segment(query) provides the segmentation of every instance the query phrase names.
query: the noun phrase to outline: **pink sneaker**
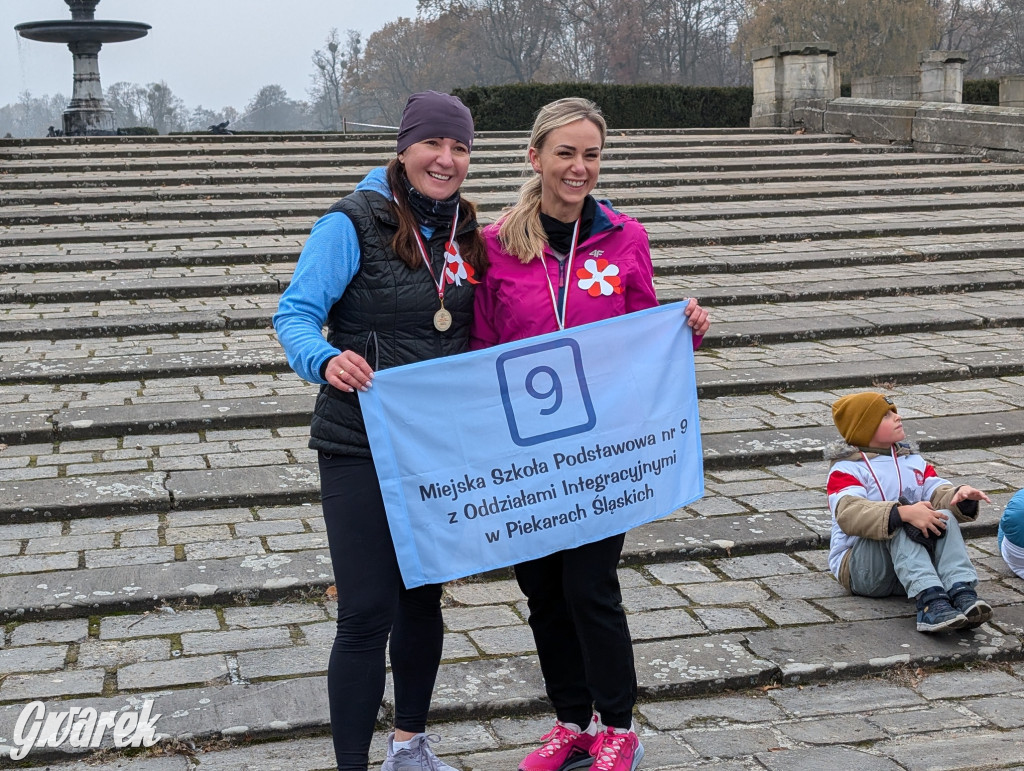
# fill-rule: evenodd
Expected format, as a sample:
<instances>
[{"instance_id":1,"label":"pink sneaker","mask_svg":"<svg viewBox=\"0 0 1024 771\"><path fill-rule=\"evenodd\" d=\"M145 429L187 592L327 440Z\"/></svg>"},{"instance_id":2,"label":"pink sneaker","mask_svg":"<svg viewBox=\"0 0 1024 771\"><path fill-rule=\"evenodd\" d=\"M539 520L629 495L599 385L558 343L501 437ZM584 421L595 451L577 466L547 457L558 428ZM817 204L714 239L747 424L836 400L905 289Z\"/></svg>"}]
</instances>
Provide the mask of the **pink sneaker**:
<instances>
[{"instance_id":1,"label":"pink sneaker","mask_svg":"<svg viewBox=\"0 0 1024 771\"><path fill-rule=\"evenodd\" d=\"M559 721L542 739L544 745L530 753L519 765L519 771L569 771L573 769L590 768L592 761L591 749L597 740L597 736L584 732L576 732Z\"/></svg>"},{"instance_id":2,"label":"pink sneaker","mask_svg":"<svg viewBox=\"0 0 1024 771\"><path fill-rule=\"evenodd\" d=\"M599 735L590 750L590 754L595 758L590 771L635 771L643 757L644 753L643 747L635 733L613 733L611 728Z\"/></svg>"}]
</instances>

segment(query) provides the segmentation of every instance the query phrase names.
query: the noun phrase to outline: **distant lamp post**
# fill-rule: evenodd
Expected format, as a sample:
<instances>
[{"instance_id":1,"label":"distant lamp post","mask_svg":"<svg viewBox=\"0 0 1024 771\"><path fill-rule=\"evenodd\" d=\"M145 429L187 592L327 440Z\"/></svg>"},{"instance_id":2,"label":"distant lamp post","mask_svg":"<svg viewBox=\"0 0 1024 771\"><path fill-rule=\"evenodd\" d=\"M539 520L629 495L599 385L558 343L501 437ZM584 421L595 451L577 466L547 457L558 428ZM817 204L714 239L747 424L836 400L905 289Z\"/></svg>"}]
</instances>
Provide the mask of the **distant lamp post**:
<instances>
[{"instance_id":1,"label":"distant lamp post","mask_svg":"<svg viewBox=\"0 0 1024 771\"><path fill-rule=\"evenodd\" d=\"M144 37L151 28L148 24L124 21L94 20L95 10L100 0L65 0L71 11L71 21L38 21L19 24L14 29L24 38L44 42L66 43L73 55L74 75L72 98L63 115L64 134L70 136L111 135L115 133L112 110L104 101L98 65L98 55L103 43L124 42Z\"/></svg>"}]
</instances>

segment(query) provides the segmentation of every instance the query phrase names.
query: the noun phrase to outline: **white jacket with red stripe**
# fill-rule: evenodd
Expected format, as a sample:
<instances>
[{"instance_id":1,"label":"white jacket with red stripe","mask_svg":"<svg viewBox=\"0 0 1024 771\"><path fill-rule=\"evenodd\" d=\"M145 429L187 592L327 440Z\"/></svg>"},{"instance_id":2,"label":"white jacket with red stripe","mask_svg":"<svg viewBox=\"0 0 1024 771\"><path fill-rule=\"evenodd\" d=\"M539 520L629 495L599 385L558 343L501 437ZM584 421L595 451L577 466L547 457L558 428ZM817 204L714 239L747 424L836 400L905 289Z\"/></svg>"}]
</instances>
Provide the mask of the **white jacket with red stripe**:
<instances>
[{"instance_id":1,"label":"white jacket with red stripe","mask_svg":"<svg viewBox=\"0 0 1024 771\"><path fill-rule=\"evenodd\" d=\"M902 443L891 447L889 454L849 447L850 453L834 462L830 470L827 485L828 503L832 518L829 561L830 570L846 585L841 572L848 578L848 570L842 571L844 558L860 537L887 541L892 535L888 529L890 511L902 495L911 502L930 501L935 508L950 508L949 501L955 489L950 482L938 476L931 464ZM960 512L954 507L951 511L960 519Z\"/></svg>"}]
</instances>

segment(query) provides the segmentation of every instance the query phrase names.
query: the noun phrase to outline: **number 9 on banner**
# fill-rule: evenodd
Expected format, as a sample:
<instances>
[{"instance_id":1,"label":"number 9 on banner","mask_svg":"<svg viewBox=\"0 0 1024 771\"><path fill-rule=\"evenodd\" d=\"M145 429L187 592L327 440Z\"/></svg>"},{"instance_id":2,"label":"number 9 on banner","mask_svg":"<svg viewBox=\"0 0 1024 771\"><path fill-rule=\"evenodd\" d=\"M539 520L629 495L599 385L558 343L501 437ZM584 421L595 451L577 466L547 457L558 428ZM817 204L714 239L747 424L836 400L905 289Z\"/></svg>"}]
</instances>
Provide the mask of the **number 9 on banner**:
<instances>
[{"instance_id":1,"label":"number 9 on banner","mask_svg":"<svg viewBox=\"0 0 1024 771\"><path fill-rule=\"evenodd\" d=\"M538 344L503 354L496 361L499 388L511 438L518 446L529 446L564 437L587 432L596 426L596 416L588 388L578 344L572 338Z\"/></svg>"}]
</instances>

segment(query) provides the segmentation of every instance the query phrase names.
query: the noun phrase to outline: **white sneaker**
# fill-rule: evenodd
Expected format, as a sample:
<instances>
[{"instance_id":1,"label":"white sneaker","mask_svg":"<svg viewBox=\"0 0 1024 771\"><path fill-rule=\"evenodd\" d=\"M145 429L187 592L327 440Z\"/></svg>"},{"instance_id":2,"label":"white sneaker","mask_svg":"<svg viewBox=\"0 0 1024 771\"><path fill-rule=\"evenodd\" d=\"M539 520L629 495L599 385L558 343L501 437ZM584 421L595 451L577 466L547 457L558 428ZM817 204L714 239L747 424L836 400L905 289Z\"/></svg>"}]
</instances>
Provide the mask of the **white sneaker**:
<instances>
[{"instance_id":1,"label":"white sneaker","mask_svg":"<svg viewBox=\"0 0 1024 771\"><path fill-rule=\"evenodd\" d=\"M409 747L394 751L394 735L392 731L387 738L388 755L380 771L456 771L458 770L444 763L434 754L429 745L440 741L440 737L435 734L418 734L413 737Z\"/></svg>"}]
</instances>

